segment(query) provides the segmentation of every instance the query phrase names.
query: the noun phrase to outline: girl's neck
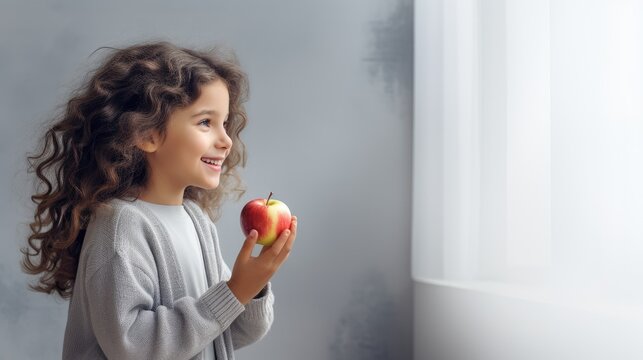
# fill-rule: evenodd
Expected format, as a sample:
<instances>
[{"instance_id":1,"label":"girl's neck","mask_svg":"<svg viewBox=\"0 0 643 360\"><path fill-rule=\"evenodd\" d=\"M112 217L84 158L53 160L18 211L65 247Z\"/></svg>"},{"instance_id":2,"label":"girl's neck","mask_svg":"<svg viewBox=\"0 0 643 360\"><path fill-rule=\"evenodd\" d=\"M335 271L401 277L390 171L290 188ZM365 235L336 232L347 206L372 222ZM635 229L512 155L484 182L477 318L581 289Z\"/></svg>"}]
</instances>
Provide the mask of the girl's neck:
<instances>
[{"instance_id":1,"label":"girl's neck","mask_svg":"<svg viewBox=\"0 0 643 360\"><path fill-rule=\"evenodd\" d=\"M143 191L139 194L138 199L146 202L159 205L178 206L183 205L183 194L180 194L180 196L161 196L157 194L151 194Z\"/></svg>"}]
</instances>

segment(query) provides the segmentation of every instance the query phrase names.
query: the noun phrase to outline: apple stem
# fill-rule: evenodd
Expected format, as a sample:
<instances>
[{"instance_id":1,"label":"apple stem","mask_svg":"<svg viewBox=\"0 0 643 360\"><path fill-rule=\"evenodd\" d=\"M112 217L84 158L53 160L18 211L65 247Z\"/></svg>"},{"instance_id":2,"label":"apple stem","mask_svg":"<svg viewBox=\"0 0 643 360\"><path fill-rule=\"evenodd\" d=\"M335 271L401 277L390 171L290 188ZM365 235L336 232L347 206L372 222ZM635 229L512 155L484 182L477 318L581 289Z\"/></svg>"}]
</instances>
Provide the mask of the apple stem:
<instances>
[{"instance_id":1,"label":"apple stem","mask_svg":"<svg viewBox=\"0 0 643 360\"><path fill-rule=\"evenodd\" d=\"M273 194L271 191L268 198L266 201L266 206L268 206L268 203Z\"/></svg>"}]
</instances>

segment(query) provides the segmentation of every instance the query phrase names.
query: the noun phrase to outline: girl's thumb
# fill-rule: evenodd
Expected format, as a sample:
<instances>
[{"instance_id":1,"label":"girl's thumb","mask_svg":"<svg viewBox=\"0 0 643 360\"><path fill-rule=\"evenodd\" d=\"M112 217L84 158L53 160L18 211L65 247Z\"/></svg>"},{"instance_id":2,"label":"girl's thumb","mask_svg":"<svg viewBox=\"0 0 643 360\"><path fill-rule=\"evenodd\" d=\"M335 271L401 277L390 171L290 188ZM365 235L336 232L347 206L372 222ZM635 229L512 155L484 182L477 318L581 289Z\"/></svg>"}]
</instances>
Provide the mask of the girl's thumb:
<instances>
[{"instance_id":1,"label":"girl's thumb","mask_svg":"<svg viewBox=\"0 0 643 360\"><path fill-rule=\"evenodd\" d=\"M252 251L256 243L258 237L258 233L256 230L252 229L249 233L244 242L243 246L241 250L241 255L245 258L251 257Z\"/></svg>"}]
</instances>

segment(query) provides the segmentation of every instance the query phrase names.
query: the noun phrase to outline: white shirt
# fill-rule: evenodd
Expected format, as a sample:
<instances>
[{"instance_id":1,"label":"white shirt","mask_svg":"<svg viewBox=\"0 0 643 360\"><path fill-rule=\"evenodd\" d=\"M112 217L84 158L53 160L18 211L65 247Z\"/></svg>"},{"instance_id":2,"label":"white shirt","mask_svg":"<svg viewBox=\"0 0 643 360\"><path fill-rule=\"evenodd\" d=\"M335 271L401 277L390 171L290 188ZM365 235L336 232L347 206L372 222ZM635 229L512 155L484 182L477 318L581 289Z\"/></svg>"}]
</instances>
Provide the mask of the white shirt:
<instances>
[{"instance_id":1,"label":"white shirt","mask_svg":"<svg viewBox=\"0 0 643 360\"><path fill-rule=\"evenodd\" d=\"M149 207L160 220L165 227L167 231L178 259L180 269L184 280L186 295L194 298L198 298L208 289L202 250L194 224L183 206L184 205L164 205L152 203L139 199L135 200L142 202ZM205 360L214 360L214 349L212 345L205 347Z\"/></svg>"}]
</instances>

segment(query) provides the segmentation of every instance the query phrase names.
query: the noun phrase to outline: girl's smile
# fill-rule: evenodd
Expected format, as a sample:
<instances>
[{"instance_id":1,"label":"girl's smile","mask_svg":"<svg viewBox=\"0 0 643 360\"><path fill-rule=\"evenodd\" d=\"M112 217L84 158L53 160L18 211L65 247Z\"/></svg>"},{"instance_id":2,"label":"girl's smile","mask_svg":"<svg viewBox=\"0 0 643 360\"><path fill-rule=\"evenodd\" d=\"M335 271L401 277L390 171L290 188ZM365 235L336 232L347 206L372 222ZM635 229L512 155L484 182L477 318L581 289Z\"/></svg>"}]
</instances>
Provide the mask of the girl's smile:
<instances>
[{"instance_id":1,"label":"girl's smile","mask_svg":"<svg viewBox=\"0 0 643 360\"><path fill-rule=\"evenodd\" d=\"M215 171L220 172L224 159L225 158L216 158L202 157L201 160L206 166Z\"/></svg>"}]
</instances>

